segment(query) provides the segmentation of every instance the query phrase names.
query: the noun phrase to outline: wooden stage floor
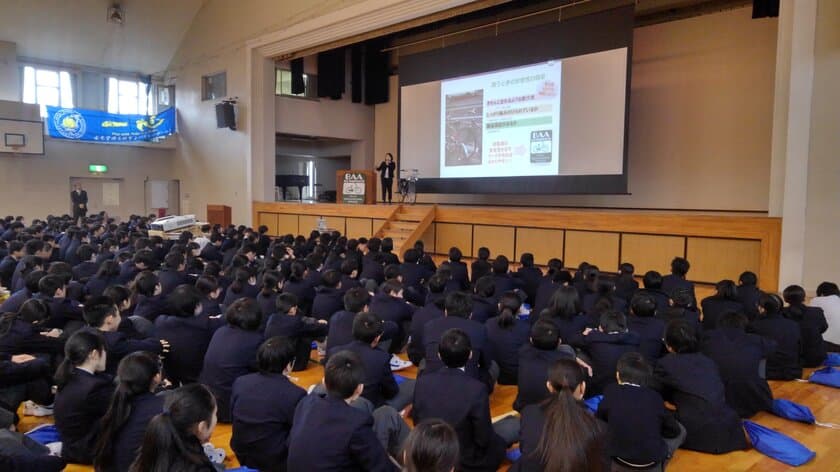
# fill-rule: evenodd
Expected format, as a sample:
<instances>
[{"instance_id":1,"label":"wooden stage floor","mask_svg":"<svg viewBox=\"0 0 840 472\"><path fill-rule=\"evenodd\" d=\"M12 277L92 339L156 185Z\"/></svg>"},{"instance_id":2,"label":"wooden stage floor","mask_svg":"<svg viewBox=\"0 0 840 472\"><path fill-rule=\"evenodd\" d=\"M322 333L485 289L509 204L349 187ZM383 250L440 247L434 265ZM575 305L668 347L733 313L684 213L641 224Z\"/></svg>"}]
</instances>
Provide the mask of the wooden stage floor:
<instances>
[{"instance_id":1,"label":"wooden stage floor","mask_svg":"<svg viewBox=\"0 0 840 472\"><path fill-rule=\"evenodd\" d=\"M760 413L750 420L790 435L817 453L816 458L799 469L806 471L840 471L840 430L836 430L784 420L767 413ZM786 470L790 468L753 450L735 452L718 456L683 450L679 450L669 465L668 471L757 471L768 472ZM793 381L787 382L770 381L775 398L782 398L806 405L811 408L819 422L840 423L840 391L829 387ZM491 413L494 417L510 412L516 393L516 386L497 386L491 398ZM229 446L232 426L219 424L216 428L211 440L215 446L224 448L228 455L225 464L227 468L237 467L239 464ZM307 370L293 373L293 381L305 389L321 381L323 376L323 367L312 361ZM21 417L21 430L26 431L38 424L52 422L52 418ZM93 471L91 466L69 465L66 471ZM412 367L400 372L404 377L416 378L416 368ZM500 470L507 470L510 464L504 464ZM806 376L813 370L808 368ZM313 359L317 354L313 350Z\"/></svg>"}]
</instances>

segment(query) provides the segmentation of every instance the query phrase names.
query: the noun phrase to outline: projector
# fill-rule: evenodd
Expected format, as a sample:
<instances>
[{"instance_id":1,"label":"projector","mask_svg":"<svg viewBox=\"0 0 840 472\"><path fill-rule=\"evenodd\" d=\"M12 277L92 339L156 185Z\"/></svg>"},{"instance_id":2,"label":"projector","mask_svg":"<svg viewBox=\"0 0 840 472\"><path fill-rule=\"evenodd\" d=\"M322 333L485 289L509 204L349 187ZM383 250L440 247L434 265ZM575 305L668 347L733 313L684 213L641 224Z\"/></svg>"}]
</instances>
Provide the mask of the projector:
<instances>
[{"instance_id":1,"label":"projector","mask_svg":"<svg viewBox=\"0 0 840 472\"><path fill-rule=\"evenodd\" d=\"M158 231L169 232L195 225L196 221L195 215L184 215L180 216L175 215L159 218L150 223L150 229Z\"/></svg>"}]
</instances>

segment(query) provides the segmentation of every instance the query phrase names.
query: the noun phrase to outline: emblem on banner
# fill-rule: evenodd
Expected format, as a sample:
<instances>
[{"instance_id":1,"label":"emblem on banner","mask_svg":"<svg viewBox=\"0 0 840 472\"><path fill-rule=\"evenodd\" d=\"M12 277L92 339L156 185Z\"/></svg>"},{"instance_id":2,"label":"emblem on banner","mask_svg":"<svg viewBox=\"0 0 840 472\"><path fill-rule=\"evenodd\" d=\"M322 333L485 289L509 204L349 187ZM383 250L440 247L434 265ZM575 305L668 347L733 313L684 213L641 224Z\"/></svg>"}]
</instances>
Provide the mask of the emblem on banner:
<instances>
[{"instance_id":1,"label":"emblem on banner","mask_svg":"<svg viewBox=\"0 0 840 472\"><path fill-rule=\"evenodd\" d=\"M53 122L57 131L64 137L70 139L77 139L83 136L86 130L86 122L83 116L78 112L72 109L59 109L53 116Z\"/></svg>"}]
</instances>

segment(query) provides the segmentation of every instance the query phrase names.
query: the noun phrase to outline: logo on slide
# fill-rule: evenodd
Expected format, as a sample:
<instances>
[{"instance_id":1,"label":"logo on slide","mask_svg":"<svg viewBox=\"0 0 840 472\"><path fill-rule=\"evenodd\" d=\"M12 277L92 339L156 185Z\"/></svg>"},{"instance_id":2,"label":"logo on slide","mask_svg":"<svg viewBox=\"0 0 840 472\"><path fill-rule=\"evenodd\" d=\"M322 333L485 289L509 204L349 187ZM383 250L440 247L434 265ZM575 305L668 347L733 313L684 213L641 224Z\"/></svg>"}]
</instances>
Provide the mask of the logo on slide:
<instances>
[{"instance_id":1,"label":"logo on slide","mask_svg":"<svg viewBox=\"0 0 840 472\"><path fill-rule=\"evenodd\" d=\"M552 130L531 131L530 150L530 161L533 163L544 163L551 162L552 158Z\"/></svg>"}]
</instances>

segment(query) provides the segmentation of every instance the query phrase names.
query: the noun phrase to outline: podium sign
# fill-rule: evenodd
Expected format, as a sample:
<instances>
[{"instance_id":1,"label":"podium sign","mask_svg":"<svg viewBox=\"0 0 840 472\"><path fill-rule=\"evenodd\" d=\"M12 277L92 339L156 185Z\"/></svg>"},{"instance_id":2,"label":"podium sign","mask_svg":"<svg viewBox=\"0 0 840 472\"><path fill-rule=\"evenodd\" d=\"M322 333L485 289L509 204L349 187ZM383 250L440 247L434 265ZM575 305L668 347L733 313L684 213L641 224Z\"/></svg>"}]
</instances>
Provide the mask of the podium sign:
<instances>
[{"instance_id":1,"label":"podium sign","mask_svg":"<svg viewBox=\"0 0 840 472\"><path fill-rule=\"evenodd\" d=\"M348 172L344 174L344 179L342 183L342 199L343 203L354 204L365 204L365 198L366 180L367 176L363 173L355 172Z\"/></svg>"}]
</instances>

